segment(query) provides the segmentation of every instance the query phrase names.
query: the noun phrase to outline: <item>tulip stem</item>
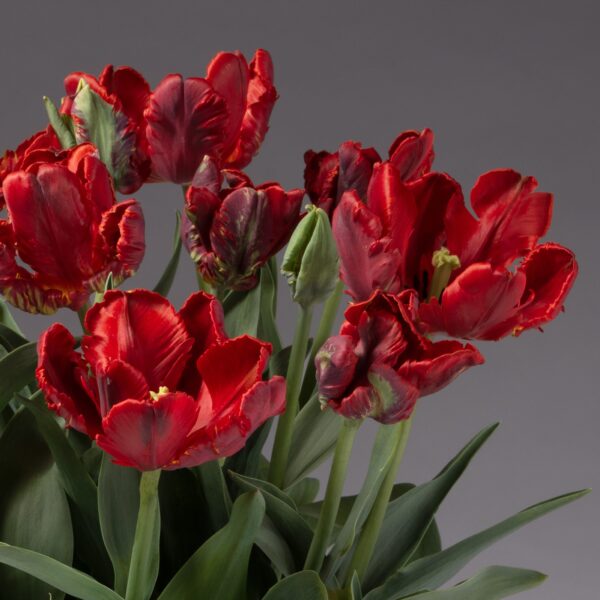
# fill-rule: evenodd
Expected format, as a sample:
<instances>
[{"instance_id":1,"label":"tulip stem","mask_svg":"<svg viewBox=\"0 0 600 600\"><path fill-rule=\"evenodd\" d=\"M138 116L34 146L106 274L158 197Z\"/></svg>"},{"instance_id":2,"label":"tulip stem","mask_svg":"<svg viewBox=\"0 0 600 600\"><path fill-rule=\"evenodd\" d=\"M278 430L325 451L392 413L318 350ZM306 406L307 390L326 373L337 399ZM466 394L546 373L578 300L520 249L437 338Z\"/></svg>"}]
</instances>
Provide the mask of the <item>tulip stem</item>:
<instances>
[{"instance_id":1,"label":"tulip stem","mask_svg":"<svg viewBox=\"0 0 600 600\"><path fill-rule=\"evenodd\" d=\"M301 403L306 403L310 397L316 384L316 373L314 363L317 354L324 343L330 336L337 313L342 297L344 287L344 283L339 279L334 290L325 303L317 331L315 335L308 361L308 366L304 378L300 398Z\"/></svg>"},{"instance_id":2,"label":"tulip stem","mask_svg":"<svg viewBox=\"0 0 600 600\"><path fill-rule=\"evenodd\" d=\"M161 472L160 470L142 472L140 483L140 502L132 551L125 600L147 600L152 593L158 575L159 561L160 517L158 490L158 485Z\"/></svg>"},{"instance_id":3,"label":"tulip stem","mask_svg":"<svg viewBox=\"0 0 600 600\"><path fill-rule=\"evenodd\" d=\"M355 570L360 581L363 581L377 541L379 536L392 491L408 440L411 428L412 417L394 425L397 438L394 448L394 455L376 499L362 531L347 574L346 581L349 584ZM388 427L393 425L382 425Z\"/></svg>"},{"instance_id":4,"label":"tulip stem","mask_svg":"<svg viewBox=\"0 0 600 600\"><path fill-rule=\"evenodd\" d=\"M312 305L301 307L300 318L298 322L291 351L286 380L286 410L280 417L278 422L272 454L272 458L269 471L269 481L281 488L283 485L292 439L294 420L298 411L300 386L304 367L312 317Z\"/></svg>"},{"instance_id":5,"label":"tulip stem","mask_svg":"<svg viewBox=\"0 0 600 600\"><path fill-rule=\"evenodd\" d=\"M304 569L319 572L323 563L330 537L333 531L343 490L348 463L351 455L353 443L361 421L357 420L345 419L341 432L338 438L325 496L310 548L305 562Z\"/></svg>"}]
</instances>

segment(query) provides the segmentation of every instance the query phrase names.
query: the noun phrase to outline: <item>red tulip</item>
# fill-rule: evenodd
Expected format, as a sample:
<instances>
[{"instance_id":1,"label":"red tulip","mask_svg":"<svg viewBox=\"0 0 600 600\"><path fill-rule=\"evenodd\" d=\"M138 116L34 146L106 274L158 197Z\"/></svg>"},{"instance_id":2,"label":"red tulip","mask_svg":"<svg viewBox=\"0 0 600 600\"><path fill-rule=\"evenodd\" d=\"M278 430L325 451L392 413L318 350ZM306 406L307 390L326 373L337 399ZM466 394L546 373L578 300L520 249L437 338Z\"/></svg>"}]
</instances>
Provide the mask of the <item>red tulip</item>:
<instances>
[{"instance_id":1,"label":"red tulip","mask_svg":"<svg viewBox=\"0 0 600 600\"><path fill-rule=\"evenodd\" d=\"M67 420L67 425L87 434L119 464L143 470L174 469L193 466L212 460L232 455L243 447L249 435L266 420L285 409L285 380L279 376L263 382L262 377L270 352L270 345L248 336L228 339L224 331L221 305L211 296L201 292L192 295L178 313L161 295L143 289L130 292L108 291L102 302L93 306L86 315L85 324L88 334L81 340L82 353L76 351L74 338L64 326L56 323L41 335L38 348L39 358L36 375L49 407Z\"/></svg>"},{"instance_id":2,"label":"red tulip","mask_svg":"<svg viewBox=\"0 0 600 600\"><path fill-rule=\"evenodd\" d=\"M345 320L338 335L328 339L318 353L315 361L320 399L346 418L360 419L368 416L383 423L393 423L409 417L418 398L438 391L469 367L483 363L483 358L476 348L453 341L432 342L417 330L418 300L415 292L407 290L398 295L376 292L368 301L350 305L345 314Z\"/></svg>"},{"instance_id":3,"label":"red tulip","mask_svg":"<svg viewBox=\"0 0 600 600\"><path fill-rule=\"evenodd\" d=\"M9 302L28 312L51 313L64 306L77 310L83 306L91 292L102 290L107 276L111 273L116 284L135 273L144 255L144 223L142 211L134 199L116 203L110 177L104 164L97 158L93 146L85 144L55 155L55 163L34 162L26 169L9 174L2 184L9 218L0 220L0 290Z\"/></svg>"},{"instance_id":4,"label":"red tulip","mask_svg":"<svg viewBox=\"0 0 600 600\"><path fill-rule=\"evenodd\" d=\"M267 132L269 118L277 96L273 83L273 67L269 53L258 49L249 65L240 53L218 53L208 67L206 78L183 78L180 74L169 75L155 88L146 112L148 141L155 175L160 179L189 185L203 157L208 155L218 160L221 168L241 168L247 165L258 150Z\"/></svg>"},{"instance_id":5,"label":"red tulip","mask_svg":"<svg viewBox=\"0 0 600 600\"><path fill-rule=\"evenodd\" d=\"M92 142L101 149L105 141L98 132L99 127L110 127L115 138L106 150L107 156L103 156L114 179L116 189L125 194L135 193L149 177L151 168L146 137L146 124L144 113L150 94L150 87L141 74L130 67L122 66L115 69L112 65L107 65L98 78L86 73L78 72L72 73L64 79L66 94L61 107L61 112L72 117L75 124L75 136L78 143ZM96 94L98 102L104 103L106 107L104 111L99 107L94 107L92 111L78 102L79 87L82 81L86 83L92 92ZM100 122L107 118L111 120L110 124Z\"/></svg>"},{"instance_id":6,"label":"red tulip","mask_svg":"<svg viewBox=\"0 0 600 600\"><path fill-rule=\"evenodd\" d=\"M367 192L374 165L382 160L380 156L374 148L362 148L358 142L348 141L343 143L335 153L307 151L304 156L306 166L304 176L306 190L313 203L331 215L346 191L355 191L361 200L366 201ZM402 181L409 182L422 176L429 172L434 158L433 143L433 133L428 128L421 132L407 131L400 134L392 144L389 150L389 160L397 170Z\"/></svg>"},{"instance_id":7,"label":"red tulip","mask_svg":"<svg viewBox=\"0 0 600 600\"><path fill-rule=\"evenodd\" d=\"M215 162L207 157L203 161L186 195L186 216L183 231L186 246L197 266L199 272L206 281L219 288L242 290L254 287L258 279L258 270L287 243L299 219L300 206L304 194L303 190L284 191L277 183L266 183L255 187L243 172L231 171L220 172ZM223 174L232 187L222 189Z\"/></svg>"},{"instance_id":8,"label":"red tulip","mask_svg":"<svg viewBox=\"0 0 600 600\"><path fill-rule=\"evenodd\" d=\"M2 189L3 182L9 174L15 171L26 169L35 163L46 162L55 162L57 154L61 152L62 148L56 135L51 127L37 133L23 142L13 151L6 151L4 156L0 157L0 211L4 206L4 195Z\"/></svg>"}]
</instances>

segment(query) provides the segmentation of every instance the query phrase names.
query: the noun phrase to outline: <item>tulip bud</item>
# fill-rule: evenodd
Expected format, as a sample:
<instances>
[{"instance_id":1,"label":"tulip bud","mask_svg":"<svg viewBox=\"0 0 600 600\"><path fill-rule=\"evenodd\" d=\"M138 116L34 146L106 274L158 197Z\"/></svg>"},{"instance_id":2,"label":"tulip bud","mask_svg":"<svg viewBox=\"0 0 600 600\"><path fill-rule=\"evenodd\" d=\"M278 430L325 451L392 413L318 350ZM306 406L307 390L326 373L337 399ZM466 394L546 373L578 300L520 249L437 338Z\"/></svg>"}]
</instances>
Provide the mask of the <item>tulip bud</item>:
<instances>
[{"instance_id":1,"label":"tulip bud","mask_svg":"<svg viewBox=\"0 0 600 600\"><path fill-rule=\"evenodd\" d=\"M308 211L295 230L286 249L281 270L282 274L286 276L291 287L294 301L305 307L309 306L324 299L331 294L338 280L338 267L339 259L328 216L322 209L309 205Z\"/></svg>"}]
</instances>

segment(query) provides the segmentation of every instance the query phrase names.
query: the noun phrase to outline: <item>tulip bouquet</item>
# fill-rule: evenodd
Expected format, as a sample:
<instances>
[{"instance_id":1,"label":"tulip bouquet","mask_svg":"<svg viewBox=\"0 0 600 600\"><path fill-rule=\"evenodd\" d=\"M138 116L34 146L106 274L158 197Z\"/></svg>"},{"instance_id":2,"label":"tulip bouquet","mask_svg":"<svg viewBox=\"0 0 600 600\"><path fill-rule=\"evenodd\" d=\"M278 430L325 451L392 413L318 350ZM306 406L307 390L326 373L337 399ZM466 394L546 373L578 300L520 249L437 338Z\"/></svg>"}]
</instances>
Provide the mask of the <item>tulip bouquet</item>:
<instances>
[{"instance_id":1,"label":"tulip bouquet","mask_svg":"<svg viewBox=\"0 0 600 600\"><path fill-rule=\"evenodd\" d=\"M453 586L449 583L476 554L515 529L587 493L583 490L536 504L454 545L442 547L435 512L495 427L483 429L432 479L419 485L395 482L418 403L485 359L469 340L497 340L543 326L559 314L578 271L573 252L555 243L539 243L551 224L552 195L538 190L536 179L503 168L480 176L466 205L459 183L434 169L433 132L405 131L394 140L387 156L348 140L334 152L306 152L303 189L286 190L273 181L256 185L244 171L264 139L277 97L270 54L259 49L249 63L240 53L219 53L201 78L169 74L152 90L141 74L129 67L106 67L99 77L83 73L68 74L60 106L45 98L49 125L0 160L0 318L0 585L3 597L14 599L159 600L401 600L494 600L538 585L545 576L529 570L494 565ZM158 180L184 188L173 251L154 289L118 289L140 266L145 250L143 207L134 199L116 199ZM355 497L342 494L355 434L365 419L380 423L361 490ZM24 338L8 306L32 313L78 312L82 327L74 332L55 322L35 342ZM177 310L167 298L183 247L195 265L199 289ZM279 338L276 312L280 274L284 276L299 314L292 344ZM312 471L329 457L333 460L323 497ZM334 332L335 316L345 303L343 325Z\"/></svg>"}]
</instances>

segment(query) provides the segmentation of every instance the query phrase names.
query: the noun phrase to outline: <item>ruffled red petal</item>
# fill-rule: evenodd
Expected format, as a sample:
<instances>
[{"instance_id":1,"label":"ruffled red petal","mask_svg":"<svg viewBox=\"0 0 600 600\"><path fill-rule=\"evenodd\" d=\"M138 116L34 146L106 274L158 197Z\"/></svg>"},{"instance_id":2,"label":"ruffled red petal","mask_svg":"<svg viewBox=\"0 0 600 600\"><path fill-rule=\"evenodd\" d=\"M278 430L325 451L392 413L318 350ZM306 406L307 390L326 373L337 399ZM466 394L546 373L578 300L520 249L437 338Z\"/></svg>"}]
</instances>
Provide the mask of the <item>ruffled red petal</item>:
<instances>
[{"instance_id":1,"label":"ruffled red petal","mask_svg":"<svg viewBox=\"0 0 600 600\"><path fill-rule=\"evenodd\" d=\"M435 157L433 145L434 141L434 136L432 131L426 128L422 132L412 131L408 131L404 132L397 137L392 144L389 150L390 161L398 171L402 180L406 182L412 181L421 177L430 171L432 165Z\"/></svg>"}]
</instances>

